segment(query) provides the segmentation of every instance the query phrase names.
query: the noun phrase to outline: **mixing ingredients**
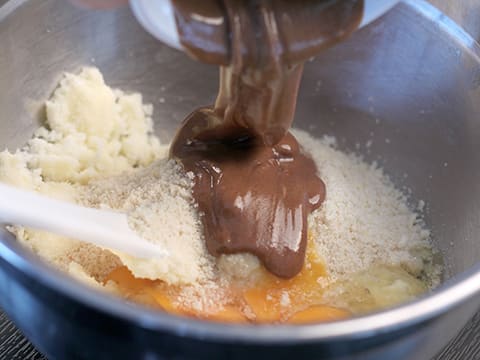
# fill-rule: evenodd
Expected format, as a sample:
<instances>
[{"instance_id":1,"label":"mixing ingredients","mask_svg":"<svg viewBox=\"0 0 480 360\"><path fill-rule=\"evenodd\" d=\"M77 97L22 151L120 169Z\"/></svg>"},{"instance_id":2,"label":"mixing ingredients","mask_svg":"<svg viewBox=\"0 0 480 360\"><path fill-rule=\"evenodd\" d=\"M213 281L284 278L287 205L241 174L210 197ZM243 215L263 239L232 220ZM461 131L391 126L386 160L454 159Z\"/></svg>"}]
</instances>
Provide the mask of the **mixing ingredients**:
<instances>
[{"instance_id":1,"label":"mixing ingredients","mask_svg":"<svg viewBox=\"0 0 480 360\"><path fill-rule=\"evenodd\" d=\"M115 209L128 214L131 227L146 239L169 250L171 256L161 260L137 259L46 232L14 226L10 228L20 242L56 267L93 286L128 299L178 314L214 320L262 322L295 321L292 315L300 312L300 321L321 321L370 311L410 300L438 284L440 267L435 262L428 231L423 226L420 217L408 208L406 199L376 166L367 164L357 156L339 151L333 138L314 139L303 131L293 131L305 154L311 157L328 190L326 200L308 218L308 239L306 260L301 272L291 279L281 279L265 271L255 256L244 254L213 256L207 250L198 208L193 197L193 174L184 172L182 166L168 157L169 145L160 143L152 133L152 106L142 104L141 94L128 94L107 87L97 69L85 68L77 75L67 73L50 100L46 102L47 121L21 151L0 153L0 181L42 193L52 197L94 207ZM309 309L314 313L306 317L301 313Z\"/></svg>"},{"instance_id":2,"label":"mixing ingredients","mask_svg":"<svg viewBox=\"0 0 480 360\"><path fill-rule=\"evenodd\" d=\"M101 289L174 314L218 321L262 323L299 323L333 320L393 305L413 298L438 284L440 273L422 218L408 208L406 199L376 166L365 164L357 155L339 152L333 138L314 139L301 130L290 130L304 60L352 32L361 19L363 1L213 1L201 2L176 0L174 4L182 42L198 59L222 65L220 90L214 106L199 109L188 116L174 138L171 146L161 144L152 132L152 107L143 104L140 93L128 95L106 86L98 69L85 68L77 75L67 73L47 105L47 124L37 131L24 149L0 154L0 180L61 199L93 207L115 209L129 214L129 225L144 238L167 249L171 255L164 259L140 259L48 233L15 226L9 228L21 242L54 265L81 280ZM208 41L196 38L209 26Z\"/></svg>"}]
</instances>

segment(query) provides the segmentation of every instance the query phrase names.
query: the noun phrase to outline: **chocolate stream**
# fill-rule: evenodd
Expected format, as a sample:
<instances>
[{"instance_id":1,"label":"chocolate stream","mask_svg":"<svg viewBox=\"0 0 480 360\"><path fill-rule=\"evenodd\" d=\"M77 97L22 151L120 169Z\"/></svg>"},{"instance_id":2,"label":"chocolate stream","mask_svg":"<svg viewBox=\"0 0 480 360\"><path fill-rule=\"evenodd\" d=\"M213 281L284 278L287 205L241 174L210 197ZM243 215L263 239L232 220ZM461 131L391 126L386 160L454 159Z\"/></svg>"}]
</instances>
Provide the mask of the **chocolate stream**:
<instances>
[{"instance_id":1,"label":"chocolate stream","mask_svg":"<svg viewBox=\"0 0 480 360\"><path fill-rule=\"evenodd\" d=\"M180 160L187 171L192 171L195 177L193 193L201 214L207 248L214 255L248 252L257 256L268 270L278 276L288 278L297 274L303 266L307 241L308 215L322 204L325 198L325 185L319 177L314 161L303 153L295 138L288 131L293 120L304 61L325 48L339 41L355 30L360 22L363 11L363 0L342 0L332 1L310 0L297 1L277 0L234 0L212 1L174 0L176 20L182 44L196 58L202 61L221 65L219 92L214 106L201 108L188 116L177 133L170 151L170 156Z\"/></svg>"}]
</instances>

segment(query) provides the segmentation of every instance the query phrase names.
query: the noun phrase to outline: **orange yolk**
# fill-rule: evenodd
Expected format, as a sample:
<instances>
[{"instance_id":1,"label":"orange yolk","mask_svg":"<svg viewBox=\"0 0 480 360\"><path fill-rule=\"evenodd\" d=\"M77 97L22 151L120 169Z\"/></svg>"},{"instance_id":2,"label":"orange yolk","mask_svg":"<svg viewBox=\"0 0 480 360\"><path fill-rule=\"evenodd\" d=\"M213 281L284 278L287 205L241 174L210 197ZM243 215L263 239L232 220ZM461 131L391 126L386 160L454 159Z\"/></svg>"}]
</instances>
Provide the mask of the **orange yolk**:
<instances>
[{"instance_id":1,"label":"orange yolk","mask_svg":"<svg viewBox=\"0 0 480 360\"><path fill-rule=\"evenodd\" d=\"M109 274L106 280L115 282L124 296L128 299L135 299L153 306L159 307L168 313L220 322L235 323L282 323L299 324L332 321L345 318L351 315L348 311L330 306L324 305L321 301L322 291L317 280L325 276L325 269L309 245L304 267L299 274L290 279L280 279L263 269L259 280L253 285L238 287L233 287L228 291L236 300L220 308L215 312L201 313L175 301L181 289L174 286L169 286L163 282L135 278L125 266L118 267Z\"/></svg>"}]
</instances>

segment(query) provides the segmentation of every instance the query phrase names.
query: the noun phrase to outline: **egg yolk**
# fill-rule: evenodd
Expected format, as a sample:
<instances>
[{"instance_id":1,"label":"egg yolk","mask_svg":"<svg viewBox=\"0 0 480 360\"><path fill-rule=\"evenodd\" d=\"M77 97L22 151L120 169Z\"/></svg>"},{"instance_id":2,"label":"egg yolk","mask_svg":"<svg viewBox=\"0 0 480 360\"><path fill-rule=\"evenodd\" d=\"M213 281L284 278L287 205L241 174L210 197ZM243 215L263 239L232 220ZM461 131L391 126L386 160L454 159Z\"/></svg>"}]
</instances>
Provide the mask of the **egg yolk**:
<instances>
[{"instance_id":1,"label":"egg yolk","mask_svg":"<svg viewBox=\"0 0 480 360\"><path fill-rule=\"evenodd\" d=\"M346 310L322 304L322 289L317 280L326 277L325 267L317 256L309 245L304 266L300 273L291 279L285 279L279 278L263 269L255 282L247 285L233 285L227 290L233 300L217 310L205 313L176 300L182 287L170 286L161 281L155 281L135 278L125 265L114 269L107 277L105 282L112 281L116 283L121 292L126 298L159 308L171 314L227 323L236 323L273 324L278 323L301 324L332 321L348 317L352 314Z\"/></svg>"}]
</instances>

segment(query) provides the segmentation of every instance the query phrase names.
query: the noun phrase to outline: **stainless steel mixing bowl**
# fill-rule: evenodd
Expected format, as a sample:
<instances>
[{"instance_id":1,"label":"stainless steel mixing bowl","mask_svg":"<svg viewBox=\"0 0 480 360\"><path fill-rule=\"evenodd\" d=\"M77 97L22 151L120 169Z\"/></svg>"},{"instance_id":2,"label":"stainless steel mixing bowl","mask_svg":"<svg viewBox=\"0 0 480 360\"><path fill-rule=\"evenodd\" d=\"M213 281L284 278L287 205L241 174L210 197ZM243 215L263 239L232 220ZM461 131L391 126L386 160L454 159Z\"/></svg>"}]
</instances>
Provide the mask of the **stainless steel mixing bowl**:
<instances>
[{"instance_id":1,"label":"stainless steel mixing bowl","mask_svg":"<svg viewBox=\"0 0 480 360\"><path fill-rule=\"evenodd\" d=\"M383 18L358 32L348 41L335 47L307 64L300 95L295 125L316 135L329 134L337 136L343 149L361 151L368 160L379 162L397 185L411 189L411 199L424 199L427 204L426 222L432 227L435 244L442 252L446 266L445 281L440 288L418 300L390 310L339 322L306 326L239 326L215 324L179 318L151 311L96 292L53 270L19 246L11 236L0 229L0 305L34 344L51 359L133 358L138 359L175 358L285 358L366 359L429 359L457 333L480 305L480 244L478 240L480 218L480 50L473 40L445 17L423 1L406 0ZM217 82L217 72L215 68L193 62L184 55L161 45L142 30L127 9L105 12L93 12L77 9L62 0L29 1L13 0L0 9L0 146L15 149L27 140L44 116L43 102L53 90L63 71L75 71L82 65L93 64L102 70L109 84L128 90L139 91L156 106L155 119L159 135L167 141L181 119L196 106L213 102Z\"/></svg>"}]
</instances>

